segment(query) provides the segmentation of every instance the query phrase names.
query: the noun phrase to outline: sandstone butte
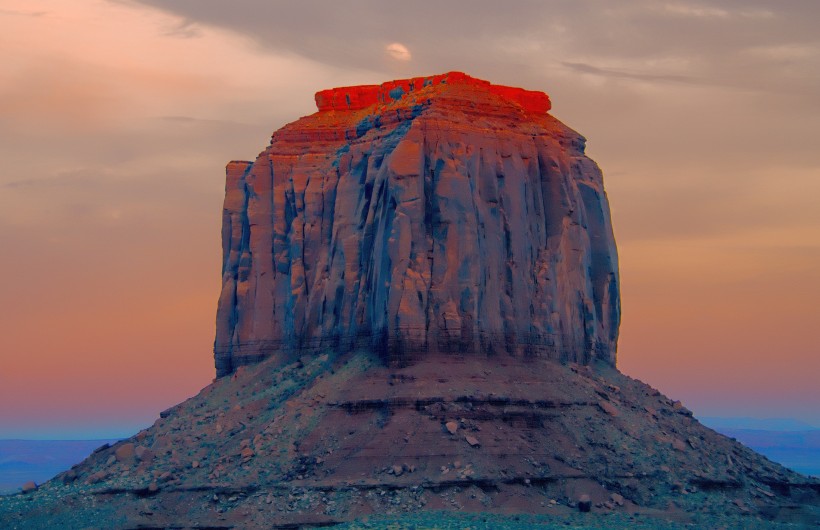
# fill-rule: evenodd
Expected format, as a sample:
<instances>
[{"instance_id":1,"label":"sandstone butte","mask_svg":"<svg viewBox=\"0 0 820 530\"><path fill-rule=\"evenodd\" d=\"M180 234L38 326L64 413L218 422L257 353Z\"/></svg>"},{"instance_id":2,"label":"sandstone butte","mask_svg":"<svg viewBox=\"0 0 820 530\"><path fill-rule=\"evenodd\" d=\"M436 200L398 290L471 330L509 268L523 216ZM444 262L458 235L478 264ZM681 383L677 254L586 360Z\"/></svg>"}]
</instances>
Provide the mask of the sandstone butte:
<instances>
[{"instance_id":1,"label":"sandstone butte","mask_svg":"<svg viewBox=\"0 0 820 530\"><path fill-rule=\"evenodd\" d=\"M614 365L620 316L617 255L601 171L584 153L585 139L547 113L552 105L546 93L496 85L457 72L440 75L320 91L314 96L319 111L276 130L268 147L253 161L229 162L223 214L223 285L218 307L215 352L217 375L225 376L239 366L273 356L285 361L308 351L370 349L399 365L429 353L498 353L543 357L586 364L598 359Z\"/></svg>"},{"instance_id":2,"label":"sandstone butte","mask_svg":"<svg viewBox=\"0 0 820 530\"><path fill-rule=\"evenodd\" d=\"M229 163L223 219L223 285L218 307L215 355L218 377L195 396L163 412L153 425L127 439L101 447L84 461L42 485L0 500L0 528L262 528L541 528L797 528L820 524L820 480L800 475L701 425L689 410L648 385L620 373L614 366L619 314L617 257L600 170L584 154L584 139L548 114L551 100L543 93L492 85L457 72L372 86L340 88L317 93L318 112L281 128L255 162Z\"/></svg>"}]
</instances>

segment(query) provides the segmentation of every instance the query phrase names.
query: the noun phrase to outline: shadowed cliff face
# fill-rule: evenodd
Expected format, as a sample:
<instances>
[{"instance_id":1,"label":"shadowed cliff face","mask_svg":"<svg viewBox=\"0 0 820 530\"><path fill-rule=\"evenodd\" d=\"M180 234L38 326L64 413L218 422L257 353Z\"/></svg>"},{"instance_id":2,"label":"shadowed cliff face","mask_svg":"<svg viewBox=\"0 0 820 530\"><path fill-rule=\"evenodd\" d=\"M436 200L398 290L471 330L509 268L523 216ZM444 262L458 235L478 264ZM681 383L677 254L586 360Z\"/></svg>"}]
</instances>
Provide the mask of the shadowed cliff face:
<instances>
[{"instance_id":1,"label":"shadowed cliff face","mask_svg":"<svg viewBox=\"0 0 820 530\"><path fill-rule=\"evenodd\" d=\"M584 153L585 139L548 114L550 103L546 94L490 84L459 73L366 86L332 89L316 94L318 112L281 128L255 162L229 162L223 218L223 287L218 306L215 357L218 377L232 372L236 367L272 356L287 357L329 347L337 349L375 348L393 363L403 364L430 352L473 352L539 356L582 363L600 359L614 365L620 314L616 249L600 170Z\"/></svg>"}]
</instances>

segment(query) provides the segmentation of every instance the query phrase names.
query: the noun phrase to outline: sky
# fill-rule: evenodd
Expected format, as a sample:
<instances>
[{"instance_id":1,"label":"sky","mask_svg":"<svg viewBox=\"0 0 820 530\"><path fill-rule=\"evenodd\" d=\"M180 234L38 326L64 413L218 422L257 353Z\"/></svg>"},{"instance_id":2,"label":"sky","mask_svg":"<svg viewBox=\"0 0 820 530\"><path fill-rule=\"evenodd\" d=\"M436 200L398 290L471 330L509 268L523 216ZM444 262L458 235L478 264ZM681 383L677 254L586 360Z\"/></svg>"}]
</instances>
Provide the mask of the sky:
<instances>
[{"instance_id":1,"label":"sky","mask_svg":"<svg viewBox=\"0 0 820 530\"><path fill-rule=\"evenodd\" d=\"M126 436L152 423L160 411L196 393L214 378L212 347L221 268L220 224L226 161L255 158L278 127L315 111L313 95L318 90L458 70L496 83L546 91L552 98L554 115L587 137L588 153L603 169L620 256L623 317L617 364L623 372L647 382L702 416L789 417L820 426L820 309L820 36L820 4L812 0L771 2L663 1L362 1L343 2L244 0L0 0L0 438L85 438Z\"/></svg>"}]
</instances>

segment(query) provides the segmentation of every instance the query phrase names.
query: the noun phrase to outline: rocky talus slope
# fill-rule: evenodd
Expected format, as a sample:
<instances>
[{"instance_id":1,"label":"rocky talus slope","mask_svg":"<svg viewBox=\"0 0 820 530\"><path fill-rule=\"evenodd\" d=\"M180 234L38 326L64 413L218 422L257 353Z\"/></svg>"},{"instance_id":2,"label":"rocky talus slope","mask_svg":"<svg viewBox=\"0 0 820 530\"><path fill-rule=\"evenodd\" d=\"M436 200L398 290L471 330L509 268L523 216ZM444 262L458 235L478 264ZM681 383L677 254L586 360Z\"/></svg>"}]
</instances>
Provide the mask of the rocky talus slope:
<instances>
[{"instance_id":1,"label":"rocky talus slope","mask_svg":"<svg viewBox=\"0 0 820 530\"><path fill-rule=\"evenodd\" d=\"M716 528L799 528L818 522L818 482L788 470L698 423L687 409L647 385L623 375L604 363L588 366L514 357L432 355L406 368L388 368L376 354L312 355L280 367L273 358L215 381L195 397L163 413L154 426L112 446L101 448L87 460L27 495L0 498L0 527L14 528L290 528L332 525L368 516L400 517L432 512L478 512L500 516L490 527L503 527L513 514L542 515L546 524L568 518L581 526L636 527L640 521L663 528L674 522ZM588 495L590 513L580 514L577 507Z\"/></svg>"}]
</instances>

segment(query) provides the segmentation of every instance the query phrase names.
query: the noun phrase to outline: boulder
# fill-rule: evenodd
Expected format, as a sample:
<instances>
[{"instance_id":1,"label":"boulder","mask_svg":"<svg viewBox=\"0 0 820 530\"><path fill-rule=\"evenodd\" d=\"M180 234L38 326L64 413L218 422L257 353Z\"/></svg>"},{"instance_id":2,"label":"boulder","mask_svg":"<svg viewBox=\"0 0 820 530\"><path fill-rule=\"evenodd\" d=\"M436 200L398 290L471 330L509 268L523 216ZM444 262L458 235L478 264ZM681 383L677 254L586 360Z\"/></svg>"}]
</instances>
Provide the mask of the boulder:
<instances>
[{"instance_id":1,"label":"boulder","mask_svg":"<svg viewBox=\"0 0 820 530\"><path fill-rule=\"evenodd\" d=\"M154 458L154 454L152 450L147 447L143 446L138 446L134 449L134 453L137 459L143 462L149 462Z\"/></svg>"},{"instance_id":2,"label":"boulder","mask_svg":"<svg viewBox=\"0 0 820 530\"><path fill-rule=\"evenodd\" d=\"M135 446L132 442L128 442L120 445L116 447L114 455L115 455L117 461L122 462L126 462L131 460L135 455Z\"/></svg>"}]
</instances>

